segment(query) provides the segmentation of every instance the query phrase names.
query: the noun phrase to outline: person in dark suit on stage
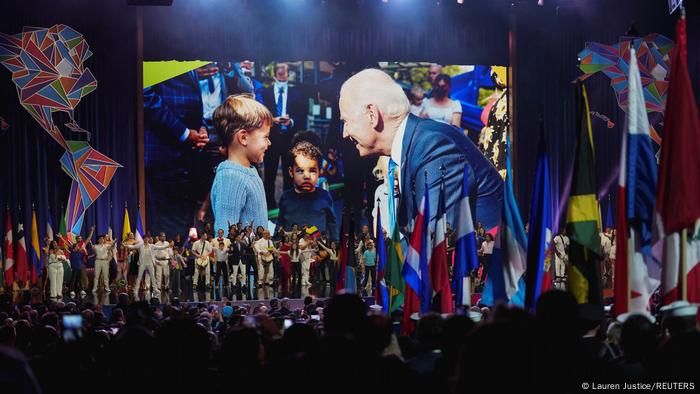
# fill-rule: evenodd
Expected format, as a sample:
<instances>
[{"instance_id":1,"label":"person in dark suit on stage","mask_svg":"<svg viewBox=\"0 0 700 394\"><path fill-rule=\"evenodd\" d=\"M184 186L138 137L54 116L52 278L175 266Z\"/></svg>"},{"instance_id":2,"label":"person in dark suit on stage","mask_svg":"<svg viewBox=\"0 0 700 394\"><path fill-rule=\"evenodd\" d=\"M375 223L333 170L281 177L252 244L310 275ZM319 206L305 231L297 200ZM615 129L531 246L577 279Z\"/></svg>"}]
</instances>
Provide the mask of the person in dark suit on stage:
<instances>
[{"instance_id":1,"label":"person in dark suit on stage","mask_svg":"<svg viewBox=\"0 0 700 394\"><path fill-rule=\"evenodd\" d=\"M503 182L495 168L460 130L450 125L419 118L409 113L409 102L401 87L384 72L377 69L366 69L347 80L341 90L339 105L342 119L344 123L343 137L352 140L362 157L383 155L390 157L389 171L399 171L400 197L396 208L400 227L405 230L410 220L415 217L427 183L431 210L431 221L435 219L442 175L444 174L447 222L456 224L455 212L461 193L464 165L468 168L471 206L476 218L488 228L498 226L503 198Z\"/></svg>"},{"instance_id":2,"label":"person in dark suit on stage","mask_svg":"<svg viewBox=\"0 0 700 394\"><path fill-rule=\"evenodd\" d=\"M291 159L288 154L294 133L305 125L305 103L300 91L288 83L289 67L287 63L276 63L274 70L274 83L262 91L262 102L273 115L273 125L270 132L271 145L266 152L264 160L264 183L268 209L277 208L277 200L275 196L275 181L280 159L282 159L283 191L293 188L292 180L285 170L292 166Z\"/></svg>"}]
</instances>

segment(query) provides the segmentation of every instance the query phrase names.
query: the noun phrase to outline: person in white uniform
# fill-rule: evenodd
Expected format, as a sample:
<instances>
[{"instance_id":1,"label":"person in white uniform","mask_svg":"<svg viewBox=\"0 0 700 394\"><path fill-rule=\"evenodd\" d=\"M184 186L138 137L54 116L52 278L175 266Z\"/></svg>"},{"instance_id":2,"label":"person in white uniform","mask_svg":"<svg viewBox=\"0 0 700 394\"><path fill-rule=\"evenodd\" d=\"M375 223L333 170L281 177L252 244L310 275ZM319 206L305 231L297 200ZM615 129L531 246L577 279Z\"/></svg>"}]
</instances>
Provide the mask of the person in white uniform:
<instances>
[{"instance_id":1,"label":"person in white uniform","mask_svg":"<svg viewBox=\"0 0 700 394\"><path fill-rule=\"evenodd\" d=\"M136 283L140 283L145 271L148 275L151 282L151 287L154 297L160 297L160 292L155 281L155 265L156 261L154 252L162 248L163 247L157 247L152 244L152 237L146 237L145 239L140 241L133 245L125 245L129 249L139 249L139 260L138 264L139 268ZM138 297L138 286L134 286L134 296Z\"/></svg>"},{"instance_id":2,"label":"person in white uniform","mask_svg":"<svg viewBox=\"0 0 700 394\"><path fill-rule=\"evenodd\" d=\"M104 235L98 237L97 244L93 246L95 254L95 267L94 276L93 293L97 293L98 291L100 279L103 281L105 293L110 293L109 282L109 263L113 256L114 245L112 241L107 239ZM91 242L89 239L87 243Z\"/></svg>"},{"instance_id":3,"label":"person in white uniform","mask_svg":"<svg viewBox=\"0 0 700 394\"><path fill-rule=\"evenodd\" d=\"M51 241L49 246L48 259L48 271L50 286L50 298L60 298L62 295L62 291L64 275L63 263L67 261L65 254L58 248L56 241Z\"/></svg>"},{"instance_id":4,"label":"person in white uniform","mask_svg":"<svg viewBox=\"0 0 700 394\"><path fill-rule=\"evenodd\" d=\"M313 256L317 253L318 249L316 242L312 239L308 233L304 232L304 236L299 242L300 257L301 269L301 280L302 286L310 286L311 284L309 280L310 274L310 270L311 260Z\"/></svg>"}]
</instances>

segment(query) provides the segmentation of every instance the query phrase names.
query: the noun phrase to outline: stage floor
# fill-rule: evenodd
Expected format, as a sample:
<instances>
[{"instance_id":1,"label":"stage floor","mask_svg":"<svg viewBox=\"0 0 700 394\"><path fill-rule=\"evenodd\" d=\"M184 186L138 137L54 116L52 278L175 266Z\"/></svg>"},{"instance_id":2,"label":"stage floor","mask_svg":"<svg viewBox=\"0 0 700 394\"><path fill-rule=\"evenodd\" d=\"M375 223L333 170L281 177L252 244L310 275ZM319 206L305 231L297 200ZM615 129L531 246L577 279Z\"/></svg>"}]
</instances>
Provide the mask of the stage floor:
<instances>
[{"instance_id":1,"label":"stage floor","mask_svg":"<svg viewBox=\"0 0 700 394\"><path fill-rule=\"evenodd\" d=\"M226 287L221 284L210 289L205 289L201 284L198 291L193 291L191 280L183 280L182 285L183 291L179 294L171 290L167 291L161 291L158 301L162 304L170 304L175 301L182 303L193 303L217 301L229 301L242 304L252 301L286 297L292 300L302 300L307 296L311 296L317 299L329 298L335 294L335 289L329 284L313 284L309 286L291 286L287 289L282 289L279 284L271 286L249 287L230 286ZM65 292L62 301L67 302L73 300L82 303L88 302L98 305L113 305L117 303L118 295L125 290L112 287L109 293L100 288L96 294L87 290L84 298L77 294L75 298L70 298L70 292ZM48 299L48 292L32 291L13 291L13 299L15 303L41 303ZM138 294L138 300L150 301L153 296L151 292L141 290ZM362 293L363 297L373 299L373 294ZM128 291L130 301L134 301L133 293Z\"/></svg>"}]
</instances>

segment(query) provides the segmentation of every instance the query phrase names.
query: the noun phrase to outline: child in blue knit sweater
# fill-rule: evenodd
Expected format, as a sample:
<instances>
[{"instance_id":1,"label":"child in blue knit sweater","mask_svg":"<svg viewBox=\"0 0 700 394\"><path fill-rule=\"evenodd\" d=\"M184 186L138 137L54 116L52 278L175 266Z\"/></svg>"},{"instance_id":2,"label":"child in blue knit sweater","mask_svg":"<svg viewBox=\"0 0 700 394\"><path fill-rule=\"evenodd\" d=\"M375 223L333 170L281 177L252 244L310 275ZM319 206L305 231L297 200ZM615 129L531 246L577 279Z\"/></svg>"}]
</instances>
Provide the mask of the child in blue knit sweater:
<instances>
[{"instance_id":1,"label":"child in blue knit sweater","mask_svg":"<svg viewBox=\"0 0 700 394\"><path fill-rule=\"evenodd\" d=\"M273 117L266 107L247 95L230 96L213 113L214 128L222 140L227 159L218 165L211 191L211 200L215 221L214 231L227 230L229 225L241 222L267 228L267 207L263 182L253 164L262 163L265 152L270 145L269 135Z\"/></svg>"}]
</instances>

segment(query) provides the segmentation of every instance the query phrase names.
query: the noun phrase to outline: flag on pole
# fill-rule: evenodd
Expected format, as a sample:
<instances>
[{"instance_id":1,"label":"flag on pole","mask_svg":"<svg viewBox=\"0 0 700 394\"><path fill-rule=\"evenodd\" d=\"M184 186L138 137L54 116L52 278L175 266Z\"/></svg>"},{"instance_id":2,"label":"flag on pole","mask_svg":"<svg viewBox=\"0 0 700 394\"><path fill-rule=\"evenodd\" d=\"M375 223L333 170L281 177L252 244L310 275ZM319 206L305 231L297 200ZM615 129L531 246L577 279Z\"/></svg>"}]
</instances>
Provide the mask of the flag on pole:
<instances>
[{"instance_id":1,"label":"flag on pole","mask_svg":"<svg viewBox=\"0 0 700 394\"><path fill-rule=\"evenodd\" d=\"M54 239L54 233L53 228L52 217L50 209L48 210L47 211L47 238L51 241L55 240Z\"/></svg>"},{"instance_id":2,"label":"flag on pole","mask_svg":"<svg viewBox=\"0 0 700 394\"><path fill-rule=\"evenodd\" d=\"M111 227L113 226L112 219L112 203L110 199L109 210L108 223L108 227L107 234L110 239L114 240L113 228Z\"/></svg>"},{"instance_id":3,"label":"flag on pole","mask_svg":"<svg viewBox=\"0 0 700 394\"><path fill-rule=\"evenodd\" d=\"M63 212L61 216L59 224L58 233L64 236L66 236L66 219L65 212Z\"/></svg>"},{"instance_id":4,"label":"flag on pole","mask_svg":"<svg viewBox=\"0 0 700 394\"><path fill-rule=\"evenodd\" d=\"M404 260L403 251L401 243L400 234L397 223L392 226L392 235L390 245L388 249L387 262L385 269L386 270L384 278L388 289L389 299L389 313L396 311L401 306L404 304L404 291L406 285L402 275L402 263Z\"/></svg>"},{"instance_id":5,"label":"flag on pole","mask_svg":"<svg viewBox=\"0 0 700 394\"><path fill-rule=\"evenodd\" d=\"M547 254L551 244L552 232L551 198L550 193L549 171L546 142L542 132L539 145L534 188L532 192L532 200L530 209L527 257L525 309L532 312L542 291L545 275L545 266Z\"/></svg>"},{"instance_id":6,"label":"flag on pole","mask_svg":"<svg viewBox=\"0 0 700 394\"><path fill-rule=\"evenodd\" d=\"M352 293L357 293L357 285L356 266L357 268L355 249L355 232L352 212L349 216L349 223L347 241L347 251L345 255L346 259L345 264L345 291Z\"/></svg>"},{"instance_id":7,"label":"flag on pole","mask_svg":"<svg viewBox=\"0 0 700 394\"><path fill-rule=\"evenodd\" d=\"M61 220L59 224L59 234L63 235L69 242L74 242L74 239L72 233L68 232L67 229L66 222L66 218L68 213L67 210L62 213Z\"/></svg>"},{"instance_id":8,"label":"flag on pole","mask_svg":"<svg viewBox=\"0 0 700 394\"><path fill-rule=\"evenodd\" d=\"M614 314L618 315L623 313L647 311L650 298L660 283L660 263L652 256L653 234L655 193L657 181L657 166L651 138L641 79L635 49L631 48L628 82L629 86L626 131L623 137L620 159L620 172L618 184L618 209L615 276Z\"/></svg>"},{"instance_id":9,"label":"flag on pole","mask_svg":"<svg viewBox=\"0 0 700 394\"><path fill-rule=\"evenodd\" d=\"M656 207L664 232L667 236L664 252L662 283L662 296L664 305L676 300L686 299L692 302L700 302L700 265L698 261L697 251L699 240L693 240L687 244L685 272L681 272L679 243L681 230L690 228L695 229L700 213L700 163L700 121L687 66L687 44L686 19L683 15L676 24L676 45L671 54L671 69L658 180L658 186L656 194ZM688 284L684 290L681 285L686 280Z\"/></svg>"},{"instance_id":10,"label":"flag on pole","mask_svg":"<svg viewBox=\"0 0 700 394\"><path fill-rule=\"evenodd\" d=\"M605 223L605 227L610 229L615 228L615 223L612 210L612 203L609 197L608 199L607 210Z\"/></svg>"},{"instance_id":11,"label":"flag on pole","mask_svg":"<svg viewBox=\"0 0 700 394\"><path fill-rule=\"evenodd\" d=\"M429 220L430 216L428 187L426 185L419 209L413 224L405 262L402 268L402 275L406 284L404 298L404 306L402 324L403 335L410 335L413 331L415 326L412 316L428 312L432 295L430 287L428 266L429 254L432 249L428 243L429 231Z\"/></svg>"},{"instance_id":12,"label":"flag on pole","mask_svg":"<svg viewBox=\"0 0 700 394\"><path fill-rule=\"evenodd\" d=\"M143 241L143 237L145 234L143 228L143 226L141 217L140 206L138 210L137 220L137 224L135 234L135 240L139 243Z\"/></svg>"},{"instance_id":13,"label":"flag on pole","mask_svg":"<svg viewBox=\"0 0 700 394\"><path fill-rule=\"evenodd\" d=\"M429 220L430 216L428 187L426 187L414 225L413 231L411 235L405 262L402 269L402 273L407 285L407 290L410 289L415 295L419 301L418 310L422 313L427 313L430 308L430 303L432 296L428 267L429 256L432 249L428 243L429 231ZM406 320L406 313L412 314L415 310L410 311L404 307L404 320ZM416 306L411 302L412 309Z\"/></svg>"},{"instance_id":14,"label":"flag on pole","mask_svg":"<svg viewBox=\"0 0 700 394\"><path fill-rule=\"evenodd\" d=\"M39 283L39 276L41 275L43 267L43 263L39 240L38 229L36 214L34 207L32 207L32 218L31 253L32 264L30 268L31 272L31 282L35 285Z\"/></svg>"},{"instance_id":15,"label":"flag on pole","mask_svg":"<svg viewBox=\"0 0 700 394\"><path fill-rule=\"evenodd\" d=\"M16 278L24 284L28 281L27 252L25 241L25 236L24 225L20 222L18 226L18 232L17 237L18 239L15 252L16 258L15 262L16 266Z\"/></svg>"},{"instance_id":16,"label":"flag on pole","mask_svg":"<svg viewBox=\"0 0 700 394\"><path fill-rule=\"evenodd\" d=\"M377 243L377 276L376 280L377 282L375 298L376 302L382 306L384 313L388 314L390 310L390 302L389 291L385 277L387 261L387 254L381 219L380 208L377 211L376 235Z\"/></svg>"},{"instance_id":17,"label":"flag on pole","mask_svg":"<svg viewBox=\"0 0 700 394\"><path fill-rule=\"evenodd\" d=\"M340 252L338 258L339 264L338 268L336 272L336 292L339 292L345 289L346 277L346 268L348 249L348 245L347 241L348 237L348 214L347 212L343 214L341 226L341 235Z\"/></svg>"},{"instance_id":18,"label":"flag on pole","mask_svg":"<svg viewBox=\"0 0 700 394\"><path fill-rule=\"evenodd\" d=\"M463 175L463 183L460 200L457 207L457 224L456 229L457 237L455 249L453 284L455 291L455 302L457 306L471 305L470 273L479 267L475 231L469 201L468 173L469 169L465 164Z\"/></svg>"},{"instance_id":19,"label":"flag on pole","mask_svg":"<svg viewBox=\"0 0 700 394\"><path fill-rule=\"evenodd\" d=\"M521 216L519 212L513 189L510 156L509 152L506 156L506 175L504 191L504 200L498 233L495 240L488 273L482 296L482 303L493 306L500 301L520 306L524 304L525 281L524 277L527 261L526 253L527 247L527 240ZM510 153L510 141L507 139L507 149Z\"/></svg>"},{"instance_id":20,"label":"flag on pole","mask_svg":"<svg viewBox=\"0 0 700 394\"><path fill-rule=\"evenodd\" d=\"M14 248L12 232L12 223L11 214L8 208L7 212L6 223L6 227L4 247L5 252L4 271L4 277L6 286L11 289L15 279L14 270L15 272L14 266L15 262L14 257Z\"/></svg>"},{"instance_id":21,"label":"flag on pole","mask_svg":"<svg viewBox=\"0 0 700 394\"><path fill-rule=\"evenodd\" d=\"M600 253L600 213L598 201L596 195L595 160L589 107L586 89L582 83L577 83L577 96L576 114L578 133L577 147L575 154L573 175L567 213L567 231L570 237L570 245L568 275L568 289L574 296L579 304L586 303L602 304L602 295L600 281L599 259Z\"/></svg>"},{"instance_id":22,"label":"flag on pole","mask_svg":"<svg viewBox=\"0 0 700 394\"><path fill-rule=\"evenodd\" d=\"M434 229L432 236L432 244L428 247L432 248L429 265L430 279L430 284L436 296L433 304L434 310L444 313L451 313L454 311L449 276L449 268L447 258L446 231L446 215L444 198L444 180L442 178Z\"/></svg>"},{"instance_id":23,"label":"flag on pole","mask_svg":"<svg viewBox=\"0 0 700 394\"><path fill-rule=\"evenodd\" d=\"M131 228L129 215L127 207L125 206L124 216L123 223L122 236L121 241L127 239L128 235L131 231Z\"/></svg>"}]
</instances>

